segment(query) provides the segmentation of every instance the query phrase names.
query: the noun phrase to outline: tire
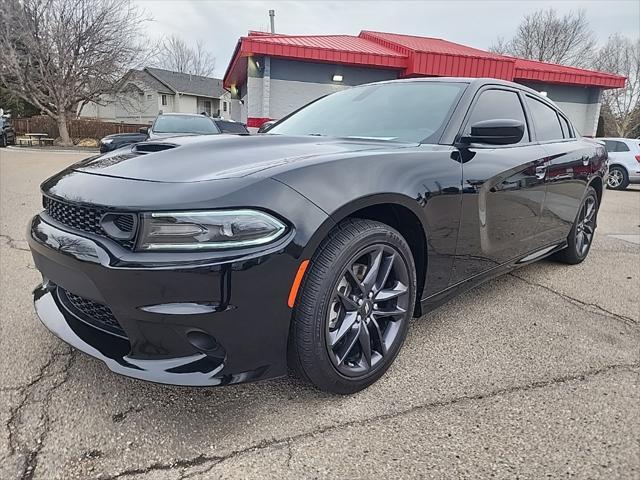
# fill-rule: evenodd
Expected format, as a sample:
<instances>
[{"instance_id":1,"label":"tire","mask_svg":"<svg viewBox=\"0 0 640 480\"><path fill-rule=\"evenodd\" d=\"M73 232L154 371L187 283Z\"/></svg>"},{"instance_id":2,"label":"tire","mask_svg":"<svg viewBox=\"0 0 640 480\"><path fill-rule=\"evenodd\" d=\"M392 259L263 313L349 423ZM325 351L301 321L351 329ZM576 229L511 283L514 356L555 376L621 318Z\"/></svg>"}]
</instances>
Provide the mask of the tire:
<instances>
[{"instance_id":1,"label":"tire","mask_svg":"<svg viewBox=\"0 0 640 480\"><path fill-rule=\"evenodd\" d=\"M337 394L351 394L366 388L380 378L395 359L406 336L409 320L413 314L416 292L416 275L414 261L409 246L399 232L381 222L359 219L348 219L337 226L322 243L313 257L303 280L293 316L289 346L289 365L293 373L324 391Z\"/></svg>"},{"instance_id":2,"label":"tire","mask_svg":"<svg viewBox=\"0 0 640 480\"><path fill-rule=\"evenodd\" d=\"M3 148L7 146L7 138L4 134L0 136L0 148Z\"/></svg>"},{"instance_id":3,"label":"tire","mask_svg":"<svg viewBox=\"0 0 640 480\"><path fill-rule=\"evenodd\" d=\"M578 214L567 239L568 246L555 255L555 259L561 262L574 265L582 262L588 255L594 236L597 223L597 215L599 207L597 193L593 187L588 187L586 194L579 208Z\"/></svg>"},{"instance_id":4,"label":"tire","mask_svg":"<svg viewBox=\"0 0 640 480\"><path fill-rule=\"evenodd\" d=\"M623 167L615 165L610 168L608 177L607 178L607 188L615 190L622 190L626 189L629 184L628 172Z\"/></svg>"}]
</instances>

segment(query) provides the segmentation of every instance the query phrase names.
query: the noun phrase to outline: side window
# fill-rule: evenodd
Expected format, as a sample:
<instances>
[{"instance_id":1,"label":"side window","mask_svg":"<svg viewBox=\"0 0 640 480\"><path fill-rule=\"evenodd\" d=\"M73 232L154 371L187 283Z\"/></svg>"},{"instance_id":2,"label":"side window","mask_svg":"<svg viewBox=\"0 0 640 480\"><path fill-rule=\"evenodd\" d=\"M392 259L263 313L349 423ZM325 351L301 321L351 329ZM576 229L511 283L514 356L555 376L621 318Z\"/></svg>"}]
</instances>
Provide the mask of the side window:
<instances>
[{"instance_id":1,"label":"side window","mask_svg":"<svg viewBox=\"0 0 640 480\"><path fill-rule=\"evenodd\" d=\"M516 92L505 90L492 89L483 91L474 106L465 129L465 134L469 134L471 129L471 125L479 121L495 119L507 119L518 120L525 124L525 133L521 142L528 142L530 138L523 109L519 96Z\"/></svg>"},{"instance_id":2,"label":"side window","mask_svg":"<svg viewBox=\"0 0 640 480\"><path fill-rule=\"evenodd\" d=\"M627 144L623 142L614 142L617 144L617 148L616 151L619 152L626 152L630 151L630 150Z\"/></svg>"},{"instance_id":3,"label":"side window","mask_svg":"<svg viewBox=\"0 0 640 480\"><path fill-rule=\"evenodd\" d=\"M625 152L630 151L630 150L627 144L623 142L610 140L604 140L605 146L608 152Z\"/></svg>"},{"instance_id":4,"label":"side window","mask_svg":"<svg viewBox=\"0 0 640 480\"><path fill-rule=\"evenodd\" d=\"M542 142L547 141L559 140L564 138L562 129L559 120L558 115L555 110L544 103L532 97L527 95L527 99L528 103L535 127L537 140Z\"/></svg>"},{"instance_id":5,"label":"side window","mask_svg":"<svg viewBox=\"0 0 640 480\"><path fill-rule=\"evenodd\" d=\"M561 115L560 114L560 118L562 129L564 134L564 138L575 138L575 136L567 119Z\"/></svg>"}]
</instances>

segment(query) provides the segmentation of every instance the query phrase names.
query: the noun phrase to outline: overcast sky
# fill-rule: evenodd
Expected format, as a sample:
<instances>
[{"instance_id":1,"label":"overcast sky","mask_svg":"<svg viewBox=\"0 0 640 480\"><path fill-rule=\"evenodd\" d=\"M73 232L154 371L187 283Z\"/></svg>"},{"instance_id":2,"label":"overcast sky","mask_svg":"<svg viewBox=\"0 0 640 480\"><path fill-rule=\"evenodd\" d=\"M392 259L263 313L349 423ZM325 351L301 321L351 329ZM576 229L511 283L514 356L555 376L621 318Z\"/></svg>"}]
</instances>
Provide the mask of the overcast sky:
<instances>
[{"instance_id":1,"label":"overcast sky","mask_svg":"<svg viewBox=\"0 0 640 480\"><path fill-rule=\"evenodd\" d=\"M510 38L514 33L523 15L552 5L560 14L583 8L599 41L604 42L608 36L617 32L636 39L640 34L640 0L582 1L527 1L507 0L499 1L469 0L447 1L370 1L346 0L342 2L314 0L295 1L157 0L137 0L138 4L155 20L147 25L149 36L156 39L176 33L191 44L201 39L216 58L216 76L222 78L239 37L247 34L247 30L267 30L269 26L268 9L276 10L276 33L293 34L358 34L360 30L374 30L437 37L475 47L485 49L499 36Z\"/></svg>"}]
</instances>

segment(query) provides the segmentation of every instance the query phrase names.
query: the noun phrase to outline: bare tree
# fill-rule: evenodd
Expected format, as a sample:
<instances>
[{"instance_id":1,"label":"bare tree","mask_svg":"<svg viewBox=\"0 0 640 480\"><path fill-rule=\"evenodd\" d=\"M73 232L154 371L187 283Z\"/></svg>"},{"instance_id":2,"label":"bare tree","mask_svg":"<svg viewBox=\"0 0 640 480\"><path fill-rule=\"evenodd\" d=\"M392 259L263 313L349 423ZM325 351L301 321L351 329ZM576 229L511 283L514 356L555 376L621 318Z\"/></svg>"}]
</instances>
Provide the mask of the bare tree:
<instances>
[{"instance_id":1,"label":"bare tree","mask_svg":"<svg viewBox=\"0 0 640 480\"><path fill-rule=\"evenodd\" d=\"M81 105L91 101L100 103L102 94L110 92L127 69L138 60L144 49L139 25L146 20L138 8L129 0L0 0L0 84L13 94L32 104L57 122L62 143L66 145L71 144L67 123Z\"/></svg>"},{"instance_id":2,"label":"bare tree","mask_svg":"<svg viewBox=\"0 0 640 480\"><path fill-rule=\"evenodd\" d=\"M215 58L210 52L206 50L203 43L199 40L194 47L189 46L184 40L172 34L161 45L158 53L156 62L159 67L178 72L202 76L211 76L215 68Z\"/></svg>"},{"instance_id":3,"label":"bare tree","mask_svg":"<svg viewBox=\"0 0 640 480\"><path fill-rule=\"evenodd\" d=\"M535 60L575 66L585 66L590 65L595 44L595 38L593 32L590 28L584 11L572 12L560 17L552 7L546 10L540 10L525 16L520 24L514 37L507 41L500 37L490 50L499 53Z\"/></svg>"},{"instance_id":4,"label":"bare tree","mask_svg":"<svg viewBox=\"0 0 640 480\"><path fill-rule=\"evenodd\" d=\"M605 90L602 97L602 114L608 133L622 137L631 136L640 126L640 38L633 41L618 34L610 36L607 42L598 52L595 58L594 67L599 70L617 74L627 77L625 88Z\"/></svg>"}]
</instances>

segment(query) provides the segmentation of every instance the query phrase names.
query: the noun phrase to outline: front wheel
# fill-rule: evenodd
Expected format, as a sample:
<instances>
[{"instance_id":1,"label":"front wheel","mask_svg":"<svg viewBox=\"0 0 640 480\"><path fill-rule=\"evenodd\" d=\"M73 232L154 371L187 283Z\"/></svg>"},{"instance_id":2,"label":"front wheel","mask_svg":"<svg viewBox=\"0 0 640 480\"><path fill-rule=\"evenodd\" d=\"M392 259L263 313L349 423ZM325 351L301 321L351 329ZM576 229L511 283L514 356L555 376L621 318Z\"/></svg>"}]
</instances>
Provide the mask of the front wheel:
<instances>
[{"instance_id":1,"label":"front wheel","mask_svg":"<svg viewBox=\"0 0 640 480\"><path fill-rule=\"evenodd\" d=\"M323 242L310 262L294 312L290 342L290 367L299 376L325 391L340 394L354 393L367 387L381 377L395 359L406 336L409 320L413 313L416 291L416 276L413 258L409 247L400 233L385 224L370 220L349 219L337 226Z\"/></svg>"},{"instance_id":2,"label":"front wheel","mask_svg":"<svg viewBox=\"0 0 640 480\"><path fill-rule=\"evenodd\" d=\"M563 263L572 264L577 264L582 262L588 256L595 233L598 209L599 207L597 193L593 187L588 187L585 197L582 202L576 219L567 239L568 244L566 248L556 254L555 258Z\"/></svg>"},{"instance_id":3,"label":"front wheel","mask_svg":"<svg viewBox=\"0 0 640 480\"><path fill-rule=\"evenodd\" d=\"M629 184L628 174L626 170L619 166L612 166L609 171L609 174L607 180L607 188L615 190L622 190L626 189Z\"/></svg>"}]
</instances>

